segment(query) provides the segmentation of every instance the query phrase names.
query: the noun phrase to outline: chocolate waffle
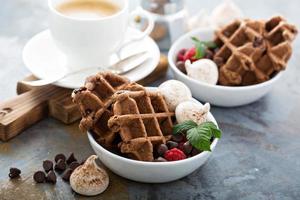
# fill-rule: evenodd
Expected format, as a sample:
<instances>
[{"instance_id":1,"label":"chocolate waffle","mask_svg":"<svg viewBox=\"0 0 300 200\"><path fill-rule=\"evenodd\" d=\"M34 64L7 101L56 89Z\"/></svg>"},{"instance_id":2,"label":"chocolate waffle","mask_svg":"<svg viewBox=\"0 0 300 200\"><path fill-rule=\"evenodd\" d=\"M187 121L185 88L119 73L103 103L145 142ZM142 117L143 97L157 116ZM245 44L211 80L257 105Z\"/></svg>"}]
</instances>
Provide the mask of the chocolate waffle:
<instances>
[{"instance_id":1,"label":"chocolate waffle","mask_svg":"<svg viewBox=\"0 0 300 200\"><path fill-rule=\"evenodd\" d=\"M214 59L219 67L219 84L222 85L236 86L243 85L250 85L263 82L270 79L277 72L285 68L292 51L291 46L291 42L294 38L297 32L296 28L292 25L288 24L282 17L274 17L265 23L265 21L251 20L238 20L230 24L219 31L216 32L216 37L215 42L221 49L215 53Z\"/></svg>"},{"instance_id":2,"label":"chocolate waffle","mask_svg":"<svg viewBox=\"0 0 300 200\"><path fill-rule=\"evenodd\" d=\"M74 102L78 105L82 115L82 119L79 126L82 131L91 130L96 136L97 141L102 145L106 147L110 147L115 137L115 133L108 128L107 123L109 119L113 114L111 104L112 106L112 97L115 93L117 91L125 89L130 90L139 90L143 87L136 84L131 83L124 77L107 72L102 72L88 78L87 79L84 87L74 91L72 95Z\"/></svg>"},{"instance_id":3,"label":"chocolate waffle","mask_svg":"<svg viewBox=\"0 0 300 200\"><path fill-rule=\"evenodd\" d=\"M115 94L114 97L115 102L113 105L113 110L114 116L108 121L108 125L113 132L117 132L120 134L122 142L119 144L121 152L127 154L131 158L143 161L153 161L153 152L154 146L164 143L171 138L173 125L172 118L175 114L169 111L163 96L158 92L151 92L144 90L140 91L122 91Z\"/></svg>"}]
</instances>

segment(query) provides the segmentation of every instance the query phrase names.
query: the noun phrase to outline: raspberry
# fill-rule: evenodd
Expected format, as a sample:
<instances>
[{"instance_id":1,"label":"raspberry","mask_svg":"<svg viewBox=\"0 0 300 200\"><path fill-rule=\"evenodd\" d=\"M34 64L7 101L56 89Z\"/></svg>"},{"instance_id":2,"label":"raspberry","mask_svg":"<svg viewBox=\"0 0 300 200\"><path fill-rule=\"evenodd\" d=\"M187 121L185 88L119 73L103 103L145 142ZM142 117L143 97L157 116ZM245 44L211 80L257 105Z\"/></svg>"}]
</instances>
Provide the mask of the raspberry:
<instances>
[{"instance_id":1,"label":"raspberry","mask_svg":"<svg viewBox=\"0 0 300 200\"><path fill-rule=\"evenodd\" d=\"M186 155L180 150L176 148L174 148L165 152L164 156L167 161L174 161L186 159Z\"/></svg>"},{"instance_id":2,"label":"raspberry","mask_svg":"<svg viewBox=\"0 0 300 200\"><path fill-rule=\"evenodd\" d=\"M181 49L178 53L177 57L177 61L183 61L184 60L184 56L187 50L185 49Z\"/></svg>"},{"instance_id":3,"label":"raspberry","mask_svg":"<svg viewBox=\"0 0 300 200\"><path fill-rule=\"evenodd\" d=\"M194 57L196 53L196 49L197 48L193 47L191 48L185 52L183 59L184 63L186 60L190 60L192 62L196 61L197 59L194 58Z\"/></svg>"}]
</instances>

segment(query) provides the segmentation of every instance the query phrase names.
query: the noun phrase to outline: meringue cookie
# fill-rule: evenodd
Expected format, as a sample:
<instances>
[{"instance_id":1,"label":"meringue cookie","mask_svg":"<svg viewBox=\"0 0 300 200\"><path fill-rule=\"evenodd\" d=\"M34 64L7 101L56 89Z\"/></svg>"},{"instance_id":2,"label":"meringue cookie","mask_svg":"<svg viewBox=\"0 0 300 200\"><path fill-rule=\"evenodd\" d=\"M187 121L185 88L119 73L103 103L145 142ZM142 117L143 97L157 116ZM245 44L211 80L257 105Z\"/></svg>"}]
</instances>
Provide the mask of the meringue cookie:
<instances>
[{"instance_id":1,"label":"meringue cookie","mask_svg":"<svg viewBox=\"0 0 300 200\"><path fill-rule=\"evenodd\" d=\"M175 111L176 108L178 104L184 101L190 100L192 97L192 95L190 89L183 83L179 81L175 80L170 80L163 83L158 87L160 89L159 90L164 97L168 106L170 112L171 111Z\"/></svg>"},{"instance_id":2,"label":"meringue cookie","mask_svg":"<svg viewBox=\"0 0 300 200\"><path fill-rule=\"evenodd\" d=\"M190 59L185 62L186 72L187 70L187 75L194 79L204 82L209 84L216 85L218 80L219 74L217 65L211 60L209 59L201 59L191 63Z\"/></svg>"},{"instance_id":3,"label":"meringue cookie","mask_svg":"<svg viewBox=\"0 0 300 200\"><path fill-rule=\"evenodd\" d=\"M98 157L96 155L92 155L87 159L83 165L76 168L71 175L70 180L70 184L73 190L78 193L82 195L89 196L93 196L101 193L106 190L109 184L109 177L105 170L101 168L97 165L95 161Z\"/></svg>"},{"instance_id":4,"label":"meringue cookie","mask_svg":"<svg viewBox=\"0 0 300 200\"><path fill-rule=\"evenodd\" d=\"M210 16L211 24L214 28L218 29L237 19L243 18L243 14L240 8L231 0L225 0L213 10Z\"/></svg>"},{"instance_id":5,"label":"meringue cookie","mask_svg":"<svg viewBox=\"0 0 300 200\"><path fill-rule=\"evenodd\" d=\"M210 108L210 104L208 103L207 103L203 105L201 103L197 102L198 103L191 101L187 101L180 103L177 107L175 112L177 121L179 123L183 123L184 121L191 120L197 123L198 124L200 124L207 121L207 115L209 112Z\"/></svg>"}]
</instances>

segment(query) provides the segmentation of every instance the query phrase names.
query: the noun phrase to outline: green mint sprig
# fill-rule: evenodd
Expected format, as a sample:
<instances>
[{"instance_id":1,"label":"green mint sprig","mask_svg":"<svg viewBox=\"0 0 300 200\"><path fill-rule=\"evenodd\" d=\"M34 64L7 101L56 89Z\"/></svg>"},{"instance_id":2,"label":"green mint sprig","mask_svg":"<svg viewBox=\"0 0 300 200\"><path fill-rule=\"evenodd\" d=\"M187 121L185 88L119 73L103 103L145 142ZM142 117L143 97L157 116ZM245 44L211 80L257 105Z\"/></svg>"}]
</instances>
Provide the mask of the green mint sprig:
<instances>
[{"instance_id":1,"label":"green mint sprig","mask_svg":"<svg viewBox=\"0 0 300 200\"><path fill-rule=\"evenodd\" d=\"M195 45L196 52L194 56L194 59L200 59L204 57L206 53L207 52L205 52L207 48L209 48L213 49L217 48L217 46L215 42L211 41L201 41L196 37L192 37L190 38L194 41Z\"/></svg>"},{"instance_id":2,"label":"green mint sprig","mask_svg":"<svg viewBox=\"0 0 300 200\"><path fill-rule=\"evenodd\" d=\"M212 138L220 138L221 136L221 130L212 122L205 122L199 125L193 121L191 119L180 124L175 125L173 128L173 133L174 135L186 132L186 136L188 140L192 145L192 146L201 151L211 151L210 147Z\"/></svg>"}]
</instances>

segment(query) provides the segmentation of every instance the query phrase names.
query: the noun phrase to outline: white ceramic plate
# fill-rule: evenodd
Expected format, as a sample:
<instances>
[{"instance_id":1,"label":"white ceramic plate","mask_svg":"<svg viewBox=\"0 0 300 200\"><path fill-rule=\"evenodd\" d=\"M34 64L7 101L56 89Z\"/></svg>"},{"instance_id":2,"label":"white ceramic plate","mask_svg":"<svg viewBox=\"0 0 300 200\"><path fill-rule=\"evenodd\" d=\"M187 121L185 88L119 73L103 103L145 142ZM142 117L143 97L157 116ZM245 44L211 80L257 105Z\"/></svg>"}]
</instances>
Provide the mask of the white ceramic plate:
<instances>
[{"instance_id":1,"label":"white ceramic plate","mask_svg":"<svg viewBox=\"0 0 300 200\"><path fill-rule=\"evenodd\" d=\"M23 61L25 65L33 75L41 79L45 79L51 77L56 77L58 73L62 73L66 70L65 66L66 62L66 59L64 55L55 45L52 38L49 29L39 33L29 40L25 46L23 50ZM151 73L156 67L159 62L160 54L159 49L157 45L149 36L140 41L132 43L124 48L121 53L121 57L125 57L142 51L148 51L151 57L146 63L139 67L129 72L124 75L132 81L137 81L142 79ZM86 77L87 77L98 72L95 70L91 70L78 74L69 76L55 83L54 85L71 89L78 88L83 85ZM137 35L142 33L135 29L129 28L127 35ZM111 64L117 61L116 55L111 56Z\"/></svg>"},{"instance_id":2,"label":"white ceramic plate","mask_svg":"<svg viewBox=\"0 0 300 200\"><path fill-rule=\"evenodd\" d=\"M177 68L175 64L176 58L177 53L183 48L188 48L192 47L193 43L191 39L192 36L197 36L200 40L207 41L212 40L214 36L214 31L210 29L197 29L182 36L173 44L170 50L168 55L168 59L170 66L175 78L176 79L186 84L191 90L194 97L204 102L208 102L216 106L231 107L245 105L253 102L259 99L265 95L271 90L274 85L280 78L283 72L278 73L277 75L268 81L259 84L248 86L231 87L227 86L216 85L212 85L193 79L188 76L184 74Z\"/></svg>"},{"instance_id":3,"label":"white ceramic plate","mask_svg":"<svg viewBox=\"0 0 300 200\"><path fill-rule=\"evenodd\" d=\"M89 132L88 134L88 138L91 145L93 149L98 156L102 163L115 173L125 178L136 181L140 182L153 183L160 183L173 181L185 177L193 172L205 163L212 153L217 145L218 139L215 139L211 145L211 152L206 151L199 154L190 158L178 161L166 162L150 162L138 161L119 156L107 150L97 143L93 137ZM208 115L208 120L214 122L217 126L217 122L210 112ZM200 103L195 98L194 101ZM156 88L154 88L147 88L152 90Z\"/></svg>"}]
</instances>

